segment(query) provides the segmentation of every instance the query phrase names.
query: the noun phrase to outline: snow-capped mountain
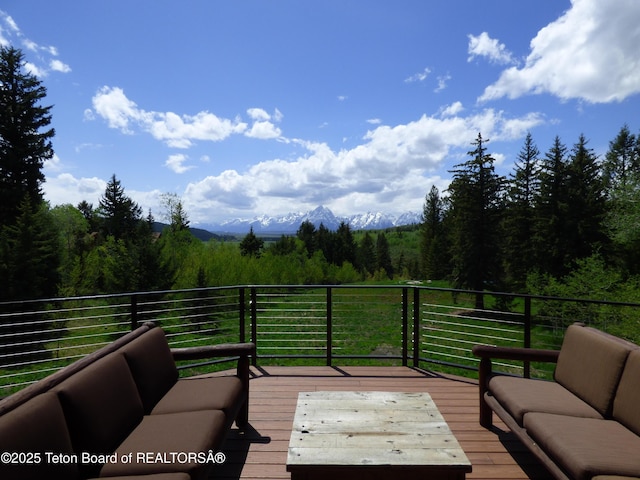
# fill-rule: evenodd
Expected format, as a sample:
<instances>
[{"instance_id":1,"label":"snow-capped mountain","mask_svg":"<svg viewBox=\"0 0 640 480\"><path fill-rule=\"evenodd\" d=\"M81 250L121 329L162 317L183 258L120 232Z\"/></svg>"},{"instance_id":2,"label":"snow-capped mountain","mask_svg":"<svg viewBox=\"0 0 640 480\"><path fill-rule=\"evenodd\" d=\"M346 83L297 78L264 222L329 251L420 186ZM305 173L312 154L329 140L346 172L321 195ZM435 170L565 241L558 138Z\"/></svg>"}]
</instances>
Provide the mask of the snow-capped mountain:
<instances>
[{"instance_id":1,"label":"snow-capped mountain","mask_svg":"<svg viewBox=\"0 0 640 480\"><path fill-rule=\"evenodd\" d=\"M290 234L295 233L304 221L309 221L318 227L322 224L330 230L335 231L343 221L349 225L352 230L379 229L390 228L396 226L408 225L421 222L421 213L408 212L398 216L377 212L369 212L362 214L358 214L347 217L336 217L328 207L320 206L313 210L306 212L289 213L285 215L271 217L266 215L261 216L250 219L236 219L216 224L205 224L193 225L213 232L236 233L247 233L252 227L255 233L276 233Z\"/></svg>"}]
</instances>

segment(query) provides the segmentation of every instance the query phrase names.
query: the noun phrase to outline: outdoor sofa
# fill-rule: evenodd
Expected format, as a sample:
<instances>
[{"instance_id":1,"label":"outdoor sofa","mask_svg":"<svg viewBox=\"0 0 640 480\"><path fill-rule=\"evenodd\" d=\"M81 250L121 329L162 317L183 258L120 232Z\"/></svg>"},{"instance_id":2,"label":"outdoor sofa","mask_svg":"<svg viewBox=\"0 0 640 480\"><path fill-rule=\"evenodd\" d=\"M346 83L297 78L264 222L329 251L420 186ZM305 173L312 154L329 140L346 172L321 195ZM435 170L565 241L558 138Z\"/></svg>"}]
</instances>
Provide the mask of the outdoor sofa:
<instances>
[{"instance_id":1,"label":"outdoor sofa","mask_svg":"<svg viewBox=\"0 0 640 480\"><path fill-rule=\"evenodd\" d=\"M162 329L151 324L145 324L108 345L51 375L0 401L0 478L13 480L30 479L79 479L109 477L113 480L192 480L206 478L217 458L217 453L234 421L240 428L248 425L249 371L249 357L255 354L255 347L252 343L170 349ZM207 376L179 379L175 361L214 357L237 358L237 374L224 376Z\"/></svg>"},{"instance_id":2,"label":"outdoor sofa","mask_svg":"<svg viewBox=\"0 0 640 480\"><path fill-rule=\"evenodd\" d=\"M513 432L545 466L553 477L558 479L601 480L640 478L640 348L635 344L581 324L573 324L566 330L560 351L475 345L472 352L481 359L479 368L480 404L480 423L488 429L492 428L492 411L496 413ZM492 359L540 362L555 362L554 381L549 381L495 374L492 369Z\"/></svg>"}]
</instances>

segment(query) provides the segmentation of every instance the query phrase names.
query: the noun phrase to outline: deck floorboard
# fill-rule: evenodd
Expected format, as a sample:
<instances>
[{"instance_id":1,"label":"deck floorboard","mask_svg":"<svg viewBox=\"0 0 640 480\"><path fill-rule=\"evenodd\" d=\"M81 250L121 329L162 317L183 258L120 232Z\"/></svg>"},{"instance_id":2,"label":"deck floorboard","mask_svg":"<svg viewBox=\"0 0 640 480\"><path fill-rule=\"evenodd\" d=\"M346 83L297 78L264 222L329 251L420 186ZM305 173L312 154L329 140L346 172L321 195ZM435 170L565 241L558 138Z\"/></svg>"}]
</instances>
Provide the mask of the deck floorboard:
<instances>
[{"instance_id":1,"label":"deck floorboard","mask_svg":"<svg viewBox=\"0 0 640 480\"><path fill-rule=\"evenodd\" d=\"M299 392L328 390L365 391L429 392L473 466L473 472L467 475L468 479L540 480L549 478L549 474L498 418L494 416L494 431L488 431L479 425L478 386L475 380L421 371L405 367L252 367L252 378L250 382L250 429L241 433L234 426L221 450L227 457L226 462L214 468L210 479L244 480L291 479L286 469L287 451L297 399Z\"/></svg>"}]
</instances>

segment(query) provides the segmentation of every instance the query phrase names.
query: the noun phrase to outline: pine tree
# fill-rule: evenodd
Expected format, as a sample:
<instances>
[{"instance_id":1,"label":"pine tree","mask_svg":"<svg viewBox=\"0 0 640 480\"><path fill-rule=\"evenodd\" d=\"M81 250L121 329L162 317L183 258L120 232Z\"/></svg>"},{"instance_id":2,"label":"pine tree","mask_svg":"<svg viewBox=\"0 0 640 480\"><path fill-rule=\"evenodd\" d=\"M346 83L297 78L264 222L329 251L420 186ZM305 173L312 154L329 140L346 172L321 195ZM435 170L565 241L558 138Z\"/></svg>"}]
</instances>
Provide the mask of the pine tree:
<instances>
[{"instance_id":1,"label":"pine tree","mask_svg":"<svg viewBox=\"0 0 640 480\"><path fill-rule=\"evenodd\" d=\"M55 134L54 129L47 129L51 121L50 106L44 107L39 105L46 95L46 89L34 75L23 72L24 58L22 53L14 48L2 46L0 50L0 225L11 225L16 220L21 202L27 197L30 205L34 212L38 210L43 199L41 188L44 178L42 170L45 161L54 157L51 141Z\"/></svg>"},{"instance_id":2,"label":"pine tree","mask_svg":"<svg viewBox=\"0 0 640 480\"><path fill-rule=\"evenodd\" d=\"M508 282L516 288L522 288L526 281L527 274L535 268L534 246L532 238L534 229L535 199L539 193L539 175L540 171L539 162L539 152L529 132L526 138L515 165L515 173L510 177L506 209L504 219L504 248L505 268Z\"/></svg>"},{"instance_id":3,"label":"pine tree","mask_svg":"<svg viewBox=\"0 0 640 480\"><path fill-rule=\"evenodd\" d=\"M109 181L99 204L99 215L102 219L105 236L112 236L117 240L134 238L138 224L141 220L142 210L132 199L125 195L124 189L114 173Z\"/></svg>"},{"instance_id":4,"label":"pine tree","mask_svg":"<svg viewBox=\"0 0 640 480\"><path fill-rule=\"evenodd\" d=\"M629 188L636 183L640 176L640 141L636 136L631 133L628 126L624 125L614 140L609 143L609 149L606 154L603 166L603 181L609 197L611 198L629 191Z\"/></svg>"},{"instance_id":5,"label":"pine tree","mask_svg":"<svg viewBox=\"0 0 640 480\"><path fill-rule=\"evenodd\" d=\"M446 244L446 235L444 227L444 217L445 213L444 202L440 195L438 188L434 184L426 197L423 212L421 228L421 267L424 277L428 279L442 279L448 274L447 267L449 264L449 253Z\"/></svg>"},{"instance_id":6,"label":"pine tree","mask_svg":"<svg viewBox=\"0 0 640 480\"><path fill-rule=\"evenodd\" d=\"M567 185L567 203L566 236L569 266L573 269L575 260L588 257L597 251L606 246L607 238L604 228L604 220L606 212L605 195L600 166L594 151L586 146L588 142L584 135L580 135L579 139L572 149L569 159Z\"/></svg>"},{"instance_id":7,"label":"pine tree","mask_svg":"<svg viewBox=\"0 0 640 480\"><path fill-rule=\"evenodd\" d=\"M358 263L364 274L372 276L375 272L377 264L376 249L372 238L369 232L367 230L358 247Z\"/></svg>"},{"instance_id":8,"label":"pine tree","mask_svg":"<svg viewBox=\"0 0 640 480\"><path fill-rule=\"evenodd\" d=\"M451 205L451 240L454 281L455 286L461 288L469 288L480 292L490 287L494 289L501 277L501 263L499 259L500 222L503 206L503 194L505 179L495 173L493 157L488 153L485 145L487 141L480 134L472 144L476 147L467 154L472 158L452 171L453 178L449 188ZM484 309L484 298L482 294L476 294L476 308Z\"/></svg>"},{"instance_id":9,"label":"pine tree","mask_svg":"<svg viewBox=\"0 0 640 480\"><path fill-rule=\"evenodd\" d=\"M567 149L558 136L556 136L553 144L542 160L540 175L540 188L535 200L535 209L534 232L533 238L535 254L535 263L540 273L550 274L554 277L559 278L567 272L566 261L569 254L566 242L566 226L568 202L567 181L568 183Z\"/></svg>"},{"instance_id":10,"label":"pine tree","mask_svg":"<svg viewBox=\"0 0 640 480\"><path fill-rule=\"evenodd\" d=\"M377 235L376 244L376 253L377 269L384 271L389 279L392 279L394 273L390 251L389 243L383 231Z\"/></svg>"},{"instance_id":11,"label":"pine tree","mask_svg":"<svg viewBox=\"0 0 640 480\"><path fill-rule=\"evenodd\" d=\"M252 226L249 233L243 238L240 244L240 251L243 256L259 257L261 253L264 243L262 239L258 238L255 234Z\"/></svg>"}]
</instances>

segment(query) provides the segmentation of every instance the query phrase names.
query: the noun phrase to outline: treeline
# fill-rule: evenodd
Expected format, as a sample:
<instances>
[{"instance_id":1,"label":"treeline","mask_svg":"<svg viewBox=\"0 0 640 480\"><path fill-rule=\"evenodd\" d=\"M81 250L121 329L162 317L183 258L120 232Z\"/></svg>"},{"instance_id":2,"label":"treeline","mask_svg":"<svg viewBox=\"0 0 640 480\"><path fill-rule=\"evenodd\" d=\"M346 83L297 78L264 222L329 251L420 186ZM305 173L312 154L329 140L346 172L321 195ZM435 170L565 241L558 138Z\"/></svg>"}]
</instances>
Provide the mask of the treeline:
<instances>
[{"instance_id":1,"label":"treeline","mask_svg":"<svg viewBox=\"0 0 640 480\"><path fill-rule=\"evenodd\" d=\"M570 150L557 136L546 154L541 154L531 134L527 136L517 158L514 171L507 177L497 174L485 140L480 133L474 142L467 161L453 167L451 185L442 195L434 186L427 195L424 204L422 238L422 271L427 279L448 279L457 287L476 290L511 291L593 298L628 298L637 288L640 271L640 140L625 124L611 142L604 158L598 158L582 134ZM484 307L478 295L477 307Z\"/></svg>"}]
</instances>

